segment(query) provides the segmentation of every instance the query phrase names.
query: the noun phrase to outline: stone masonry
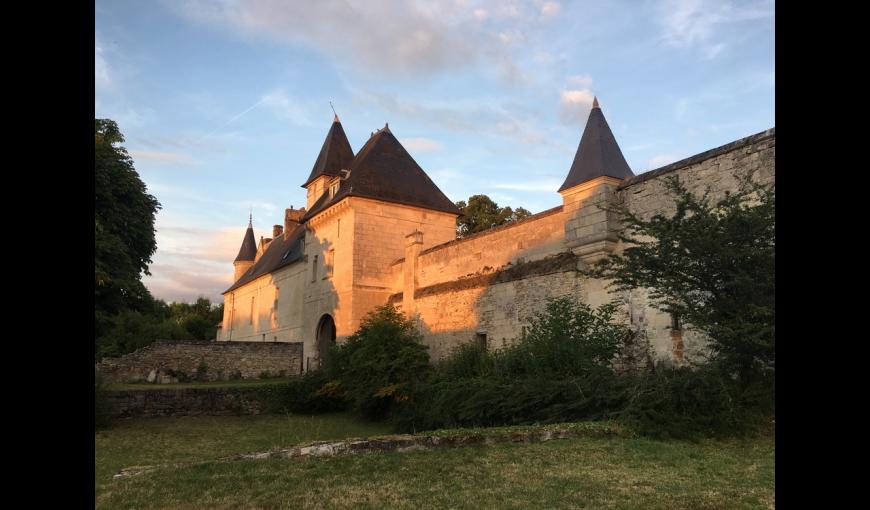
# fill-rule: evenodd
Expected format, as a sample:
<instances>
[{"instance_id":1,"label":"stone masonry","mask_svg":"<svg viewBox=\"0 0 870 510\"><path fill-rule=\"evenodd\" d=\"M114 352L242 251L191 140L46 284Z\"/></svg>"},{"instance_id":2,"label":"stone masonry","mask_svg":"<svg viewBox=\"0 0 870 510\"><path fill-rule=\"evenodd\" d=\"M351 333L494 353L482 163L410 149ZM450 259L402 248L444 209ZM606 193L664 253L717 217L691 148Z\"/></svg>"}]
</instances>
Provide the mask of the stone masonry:
<instances>
[{"instance_id":1,"label":"stone masonry","mask_svg":"<svg viewBox=\"0 0 870 510\"><path fill-rule=\"evenodd\" d=\"M302 344L277 342L175 342L159 341L120 358L104 358L96 367L110 382L178 382L180 373L191 378L200 372L202 380L226 380L233 377L256 378L263 374L271 376L288 376L301 374L302 368Z\"/></svg>"}]
</instances>

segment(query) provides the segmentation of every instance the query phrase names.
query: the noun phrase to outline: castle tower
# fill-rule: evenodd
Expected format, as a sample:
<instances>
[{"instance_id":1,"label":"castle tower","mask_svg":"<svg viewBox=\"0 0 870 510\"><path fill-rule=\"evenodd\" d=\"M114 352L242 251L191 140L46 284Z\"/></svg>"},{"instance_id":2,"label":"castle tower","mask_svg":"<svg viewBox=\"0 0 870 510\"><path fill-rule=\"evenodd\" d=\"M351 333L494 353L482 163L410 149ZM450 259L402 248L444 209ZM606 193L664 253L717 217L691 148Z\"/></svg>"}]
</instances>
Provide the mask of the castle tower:
<instances>
[{"instance_id":1,"label":"castle tower","mask_svg":"<svg viewBox=\"0 0 870 510\"><path fill-rule=\"evenodd\" d=\"M252 224L252 217L249 217L249 223L238 254L234 262L235 273L234 274L234 282L238 281L241 276L253 265L257 255L257 244L254 235Z\"/></svg>"},{"instance_id":2,"label":"castle tower","mask_svg":"<svg viewBox=\"0 0 870 510\"><path fill-rule=\"evenodd\" d=\"M329 186L336 178L341 176L341 170L347 168L354 157L354 153L337 115L335 115L334 120L328 132L310 175L302 187L308 189L306 209L310 210L313 204L328 190Z\"/></svg>"},{"instance_id":3,"label":"castle tower","mask_svg":"<svg viewBox=\"0 0 870 510\"><path fill-rule=\"evenodd\" d=\"M563 210L567 217L565 227L565 238L567 246L573 249L586 262L593 262L613 251L618 240L618 219L615 214L601 208L613 204L617 187L624 180L634 175L628 165L603 114L596 96L569 173L559 190L563 198Z\"/></svg>"}]
</instances>

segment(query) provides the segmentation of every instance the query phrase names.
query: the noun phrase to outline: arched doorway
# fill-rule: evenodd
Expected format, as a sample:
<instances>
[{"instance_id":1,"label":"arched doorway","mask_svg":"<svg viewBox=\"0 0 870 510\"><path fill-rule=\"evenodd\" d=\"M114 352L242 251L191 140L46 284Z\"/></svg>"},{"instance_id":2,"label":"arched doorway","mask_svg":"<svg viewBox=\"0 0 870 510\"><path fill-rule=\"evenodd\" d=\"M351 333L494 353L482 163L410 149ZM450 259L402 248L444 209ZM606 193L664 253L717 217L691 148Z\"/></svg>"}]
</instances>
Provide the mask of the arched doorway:
<instances>
[{"instance_id":1,"label":"arched doorway","mask_svg":"<svg viewBox=\"0 0 870 510\"><path fill-rule=\"evenodd\" d=\"M321 367L329 353L329 349L335 344L336 334L336 330L333 318L328 314L324 314L319 321L316 332L316 342L319 364Z\"/></svg>"}]
</instances>

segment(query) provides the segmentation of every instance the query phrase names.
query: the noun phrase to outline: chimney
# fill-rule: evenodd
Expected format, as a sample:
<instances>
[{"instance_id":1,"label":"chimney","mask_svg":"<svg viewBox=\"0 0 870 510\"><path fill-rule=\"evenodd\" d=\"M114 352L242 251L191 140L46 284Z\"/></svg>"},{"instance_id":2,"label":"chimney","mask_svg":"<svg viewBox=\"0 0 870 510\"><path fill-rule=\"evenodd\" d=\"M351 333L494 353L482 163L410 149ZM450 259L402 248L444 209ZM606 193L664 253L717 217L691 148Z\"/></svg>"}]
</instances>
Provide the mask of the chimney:
<instances>
[{"instance_id":1,"label":"chimney","mask_svg":"<svg viewBox=\"0 0 870 510\"><path fill-rule=\"evenodd\" d=\"M291 206L292 207L285 210L285 219L284 223L283 234L286 238L299 224L300 219L306 212L305 208L295 209Z\"/></svg>"},{"instance_id":2,"label":"chimney","mask_svg":"<svg viewBox=\"0 0 870 510\"><path fill-rule=\"evenodd\" d=\"M273 228L273 238L276 239L281 235L282 235L283 229L284 227L281 225L274 225Z\"/></svg>"}]
</instances>

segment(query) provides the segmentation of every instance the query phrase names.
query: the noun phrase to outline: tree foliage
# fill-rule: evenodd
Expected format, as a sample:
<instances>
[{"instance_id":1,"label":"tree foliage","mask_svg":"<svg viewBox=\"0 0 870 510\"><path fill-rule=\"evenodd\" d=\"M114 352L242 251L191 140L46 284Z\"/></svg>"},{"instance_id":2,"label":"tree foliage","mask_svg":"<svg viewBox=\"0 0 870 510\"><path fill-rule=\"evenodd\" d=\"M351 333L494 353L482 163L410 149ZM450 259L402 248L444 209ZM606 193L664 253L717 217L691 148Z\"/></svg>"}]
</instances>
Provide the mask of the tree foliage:
<instances>
[{"instance_id":1,"label":"tree foliage","mask_svg":"<svg viewBox=\"0 0 870 510\"><path fill-rule=\"evenodd\" d=\"M142 310L150 306L150 295L140 280L142 273L148 274L148 266L156 249L154 222L156 211L161 207L156 198L147 193L146 186L139 177L125 148L120 145L124 139L116 123L108 119L95 119L95 315L96 337L103 335L112 317L125 310Z\"/></svg>"},{"instance_id":2,"label":"tree foliage","mask_svg":"<svg viewBox=\"0 0 870 510\"><path fill-rule=\"evenodd\" d=\"M472 195L467 202L463 201L456 202L457 207L461 210L464 215L457 219L457 236L463 237L530 216L531 212L521 207L514 210L509 206L501 207L486 195Z\"/></svg>"},{"instance_id":3,"label":"tree foliage","mask_svg":"<svg viewBox=\"0 0 870 510\"><path fill-rule=\"evenodd\" d=\"M391 303L377 308L364 318L359 329L344 343L335 347L327 360L325 368L330 380L320 391L324 394L343 394L350 403L352 409L367 418L376 419L385 417L395 405L405 401L411 388L426 377L430 369L427 349L421 342L422 338L415 326L391 305Z\"/></svg>"},{"instance_id":4,"label":"tree foliage","mask_svg":"<svg viewBox=\"0 0 870 510\"><path fill-rule=\"evenodd\" d=\"M775 186L758 184L747 174L738 176L739 190L713 201L708 190L700 196L691 193L677 176L666 179L666 189L675 198L676 211L670 218L660 213L647 220L622 206L614 208L621 216L625 229L620 236L626 247L622 253L609 256L590 271L590 275L611 280L616 290L644 288L649 290L652 306L662 311L678 316L682 322L706 333L709 338L714 361L727 370L738 373L746 380L775 367Z\"/></svg>"}]
</instances>

